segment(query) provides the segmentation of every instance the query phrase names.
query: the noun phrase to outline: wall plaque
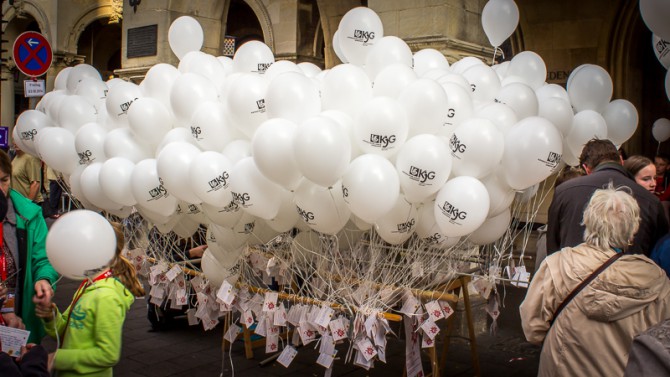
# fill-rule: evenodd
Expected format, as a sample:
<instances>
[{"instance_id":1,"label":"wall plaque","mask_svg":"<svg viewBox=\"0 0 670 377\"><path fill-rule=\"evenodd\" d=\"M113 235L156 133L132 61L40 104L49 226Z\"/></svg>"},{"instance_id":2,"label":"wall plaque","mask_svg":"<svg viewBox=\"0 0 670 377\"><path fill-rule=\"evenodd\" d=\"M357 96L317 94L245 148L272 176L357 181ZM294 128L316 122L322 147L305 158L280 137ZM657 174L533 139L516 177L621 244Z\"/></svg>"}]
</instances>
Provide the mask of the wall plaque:
<instances>
[{"instance_id":1,"label":"wall plaque","mask_svg":"<svg viewBox=\"0 0 670 377\"><path fill-rule=\"evenodd\" d=\"M157 25L149 25L146 26L128 29L127 36L127 58L134 58L148 56L155 56L157 53Z\"/></svg>"}]
</instances>

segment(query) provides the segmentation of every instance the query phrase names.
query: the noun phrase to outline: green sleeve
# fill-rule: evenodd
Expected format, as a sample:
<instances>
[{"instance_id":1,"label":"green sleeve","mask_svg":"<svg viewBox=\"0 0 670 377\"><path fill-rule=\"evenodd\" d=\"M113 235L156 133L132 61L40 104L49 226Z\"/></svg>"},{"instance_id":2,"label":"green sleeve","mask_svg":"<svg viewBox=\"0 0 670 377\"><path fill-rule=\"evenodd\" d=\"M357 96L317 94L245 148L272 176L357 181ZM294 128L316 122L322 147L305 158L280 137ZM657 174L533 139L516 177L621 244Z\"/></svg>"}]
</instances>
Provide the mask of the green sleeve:
<instances>
[{"instance_id":1,"label":"green sleeve","mask_svg":"<svg viewBox=\"0 0 670 377\"><path fill-rule=\"evenodd\" d=\"M47 321L43 320L45 330L48 335L55 339L57 338L55 334L58 334L59 341L63 342L62 341L62 334L63 334L70 308L69 308L63 313L57 310L55 317L51 320Z\"/></svg>"},{"instance_id":2,"label":"green sleeve","mask_svg":"<svg viewBox=\"0 0 670 377\"><path fill-rule=\"evenodd\" d=\"M55 290L55 283L58 278L58 274L48 261L46 250L46 238L48 230L45 220L41 216L37 216L33 221L32 228L33 233L32 242L32 268L34 279L33 283L39 280L48 280L52 285Z\"/></svg>"},{"instance_id":3,"label":"green sleeve","mask_svg":"<svg viewBox=\"0 0 670 377\"><path fill-rule=\"evenodd\" d=\"M97 295L93 308L94 322L92 335L94 346L86 349L59 349L56 354L54 364L55 370L73 370L79 373L90 372L92 368L107 368L116 365L120 359L122 332L122 328L126 313L121 297L113 291Z\"/></svg>"}]
</instances>

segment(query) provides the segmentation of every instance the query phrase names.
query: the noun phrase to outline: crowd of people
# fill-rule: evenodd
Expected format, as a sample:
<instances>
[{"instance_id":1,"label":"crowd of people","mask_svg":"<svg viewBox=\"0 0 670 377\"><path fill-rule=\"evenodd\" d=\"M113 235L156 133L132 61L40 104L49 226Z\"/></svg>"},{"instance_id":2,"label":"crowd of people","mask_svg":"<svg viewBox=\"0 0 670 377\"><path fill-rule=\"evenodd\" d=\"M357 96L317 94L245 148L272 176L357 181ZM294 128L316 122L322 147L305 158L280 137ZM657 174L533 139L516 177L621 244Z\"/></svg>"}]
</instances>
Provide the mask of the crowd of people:
<instances>
[{"instance_id":1,"label":"crowd of people","mask_svg":"<svg viewBox=\"0 0 670 377\"><path fill-rule=\"evenodd\" d=\"M523 330L528 341L542 346L538 376L647 376L670 375L670 339L663 337L654 339L661 347L646 347L654 334L666 334L653 329L667 327L670 316L670 242L666 192L670 191L665 178L668 161L664 156L657 156L654 162L643 156L631 156L624 161L614 144L607 140L593 139L586 144L579 158L581 173L574 173L574 168L567 168L565 178L556 186L548 214L546 241L547 256L538 267L520 309Z\"/></svg>"}]
</instances>

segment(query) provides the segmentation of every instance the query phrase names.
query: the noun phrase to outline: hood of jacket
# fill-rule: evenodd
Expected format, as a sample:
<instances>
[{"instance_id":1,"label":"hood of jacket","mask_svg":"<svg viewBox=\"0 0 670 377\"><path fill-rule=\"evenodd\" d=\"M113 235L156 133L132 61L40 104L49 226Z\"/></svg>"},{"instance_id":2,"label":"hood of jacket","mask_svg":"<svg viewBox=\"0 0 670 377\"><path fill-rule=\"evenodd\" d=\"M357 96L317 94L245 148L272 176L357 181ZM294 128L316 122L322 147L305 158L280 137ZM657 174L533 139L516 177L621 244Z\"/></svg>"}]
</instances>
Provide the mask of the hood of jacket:
<instances>
[{"instance_id":1,"label":"hood of jacket","mask_svg":"<svg viewBox=\"0 0 670 377\"><path fill-rule=\"evenodd\" d=\"M87 293L99 290L110 290L117 294L120 298L124 306L125 311L129 311L130 307L134 301L134 297L132 293L128 290L125 287L120 281L115 278L111 277L104 279L100 280L90 285L86 288L85 293Z\"/></svg>"},{"instance_id":2,"label":"hood of jacket","mask_svg":"<svg viewBox=\"0 0 670 377\"><path fill-rule=\"evenodd\" d=\"M645 256L635 254L633 255L624 255L611 265L582 291L583 300L579 300L579 305L588 318L594 320L602 322L610 322L622 319L643 310L660 296L667 287L666 283L667 277L662 269L658 268L654 262Z\"/></svg>"}]
</instances>

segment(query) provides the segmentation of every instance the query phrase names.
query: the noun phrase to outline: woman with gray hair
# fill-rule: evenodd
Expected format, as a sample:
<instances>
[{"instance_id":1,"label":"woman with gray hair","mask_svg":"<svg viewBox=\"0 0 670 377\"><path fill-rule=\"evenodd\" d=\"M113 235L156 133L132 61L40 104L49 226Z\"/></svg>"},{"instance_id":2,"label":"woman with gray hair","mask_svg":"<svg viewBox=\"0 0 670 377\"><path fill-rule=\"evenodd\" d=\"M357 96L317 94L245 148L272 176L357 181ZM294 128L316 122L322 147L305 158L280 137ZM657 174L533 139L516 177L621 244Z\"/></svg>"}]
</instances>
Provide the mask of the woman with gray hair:
<instances>
[{"instance_id":1,"label":"woman with gray hair","mask_svg":"<svg viewBox=\"0 0 670 377\"><path fill-rule=\"evenodd\" d=\"M670 317L670 283L662 269L644 255L625 253L639 227L640 210L636 200L621 188L616 190L612 186L594 192L583 215L584 243L574 247L567 247L545 259L533 279L520 309L523 330L528 342L542 346L538 376L622 376L634 335Z\"/></svg>"}]
</instances>

